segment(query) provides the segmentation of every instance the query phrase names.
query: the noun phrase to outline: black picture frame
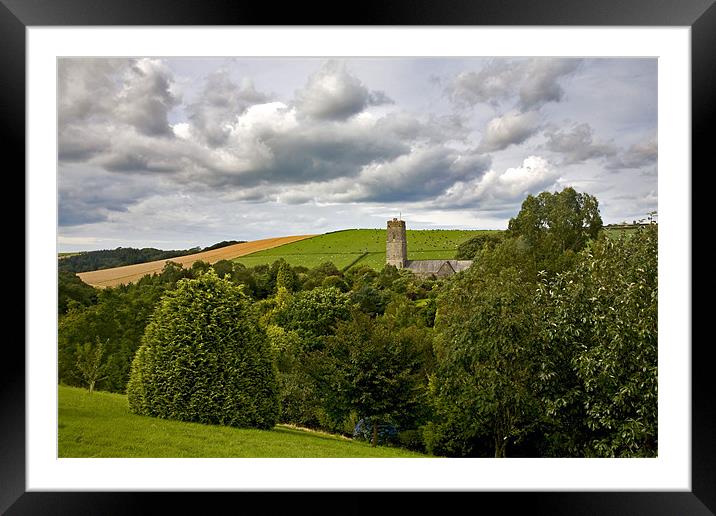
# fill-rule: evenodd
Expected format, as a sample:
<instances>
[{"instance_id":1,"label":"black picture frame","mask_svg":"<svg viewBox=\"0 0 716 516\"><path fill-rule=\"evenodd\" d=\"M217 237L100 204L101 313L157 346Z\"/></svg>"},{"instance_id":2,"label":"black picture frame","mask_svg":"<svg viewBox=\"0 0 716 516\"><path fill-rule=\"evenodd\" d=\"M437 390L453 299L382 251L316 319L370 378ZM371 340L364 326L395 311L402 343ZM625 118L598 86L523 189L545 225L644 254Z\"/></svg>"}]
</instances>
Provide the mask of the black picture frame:
<instances>
[{"instance_id":1,"label":"black picture frame","mask_svg":"<svg viewBox=\"0 0 716 516\"><path fill-rule=\"evenodd\" d=\"M702 198L708 190L695 188L695 180L713 171L706 167L711 143L708 130L713 123L716 104L716 0L553 0L539 2L522 0L397 0L343 5L288 3L283 5L225 0L113 0L0 0L0 112L4 134L5 157L19 169L25 170L25 77L26 47L25 30L28 26L197 25L350 25L647 26L689 26L691 30L692 112L692 228L691 271L703 270L708 255L692 252L703 216L698 216L697 207L708 205ZM5 365L0 376L0 512L10 514L116 514L141 513L157 502L164 512L204 514L222 506L237 512L255 506L278 510L276 493L133 493L25 492L25 352L16 341L6 340L3 353ZM713 514L716 510L716 431L709 359L710 337L671 345L691 346L692 366L692 490L688 492L556 492L450 493L450 506L484 508L495 503L508 513L520 508L529 514ZM372 512L374 493L348 492L335 501L325 493L284 493L279 502L294 512ZM425 509L425 493L400 493L401 514ZM697 321L705 321L709 302L698 303L692 283L691 334ZM702 292L711 282L696 283Z\"/></svg>"}]
</instances>

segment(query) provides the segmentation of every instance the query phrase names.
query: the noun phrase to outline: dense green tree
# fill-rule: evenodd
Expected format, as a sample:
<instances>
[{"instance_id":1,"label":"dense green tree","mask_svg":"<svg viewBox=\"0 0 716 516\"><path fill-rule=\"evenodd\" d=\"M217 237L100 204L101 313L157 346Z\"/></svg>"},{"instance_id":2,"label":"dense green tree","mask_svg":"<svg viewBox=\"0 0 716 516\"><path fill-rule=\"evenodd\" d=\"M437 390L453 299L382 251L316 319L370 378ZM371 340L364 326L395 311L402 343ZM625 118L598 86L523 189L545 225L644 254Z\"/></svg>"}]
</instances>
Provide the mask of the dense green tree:
<instances>
[{"instance_id":1,"label":"dense green tree","mask_svg":"<svg viewBox=\"0 0 716 516\"><path fill-rule=\"evenodd\" d=\"M174 285L161 283L162 276L148 276L136 284L98 290L96 304L87 307L77 306L69 310L67 314L60 317L58 323L58 373L60 382L69 385L83 385L83 380L75 366L77 359L77 345L98 340L104 343L105 367L103 378L97 382L97 389L124 393L127 383L130 365L150 316L153 312L162 294Z\"/></svg>"},{"instance_id":2,"label":"dense green tree","mask_svg":"<svg viewBox=\"0 0 716 516\"><path fill-rule=\"evenodd\" d=\"M234 264L231 260L219 260L212 265L212 267L216 273L218 277L223 278L227 275L229 278L233 278Z\"/></svg>"},{"instance_id":3,"label":"dense green tree","mask_svg":"<svg viewBox=\"0 0 716 516\"><path fill-rule=\"evenodd\" d=\"M475 265L449 283L438 299L438 309L435 323L437 368L431 379L430 392L436 419L427 428L428 446L434 453L450 455L481 455L486 449L485 440L491 443L494 457L505 457L510 446L518 445L529 435L538 419L539 407L535 387L537 357L534 348L537 331L534 309L535 274L530 254L518 240L508 240L491 249L485 247L479 254Z\"/></svg>"},{"instance_id":4,"label":"dense green tree","mask_svg":"<svg viewBox=\"0 0 716 516\"><path fill-rule=\"evenodd\" d=\"M369 315L374 317L383 314L389 298L385 291L368 284L365 284L350 293L350 299L351 303L357 306L360 310Z\"/></svg>"},{"instance_id":5,"label":"dense green tree","mask_svg":"<svg viewBox=\"0 0 716 516\"><path fill-rule=\"evenodd\" d=\"M366 285L372 285L377 279L380 273L368 265L359 265L348 270L345 274L346 279L352 286L352 290L357 290Z\"/></svg>"},{"instance_id":6,"label":"dense green tree","mask_svg":"<svg viewBox=\"0 0 716 516\"><path fill-rule=\"evenodd\" d=\"M350 287L347 283L342 277L336 276L327 276L321 284L321 287L326 288L337 288L342 292L346 292L350 291Z\"/></svg>"},{"instance_id":7,"label":"dense green tree","mask_svg":"<svg viewBox=\"0 0 716 516\"><path fill-rule=\"evenodd\" d=\"M532 249L538 269L553 273L569 268L574 259L574 255L585 247L588 241L596 238L602 227L602 220L599 212L597 199L589 194L576 192L573 188L568 187L559 192L543 192L536 196L529 195L523 203L517 216L509 220L508 237L522 237Z\"/></svg>"},{"instance_id":8,"label":"dense green tree","mask_svg":"<svg viewBox=\"0 0 716 516\"><path fill-rule=\"evenodd\" d=\"M320 337L332 334L338 321L347 319L350 315L349 306L349 299L346 294L335 288L323 288L319 287L312 290L299 292L294 295L283 309L277 312L275 320L277 324L287 330L296 331L308 347L313 348L320 346Z\"/></svg>"},{"instance_id":9,"label":"dense green tree","mask_svg":"<svg viewBox=\"0 0 716 516\"><path fill-rule=\"evenodd\" d=\"M192 263L192 265L190 269L191 273L191 277L195 277L206 272L211 268L211 264L205 261L201 260L197 260Z\"/></svg>"},{"instance_id":10,"label":"dense green tree","mask_svg":"<svg viewBox=\"0 0 716 516\"><path fill-rule=\"evenodd\" d=\"M461 260L473 260L478 252L485 246L492 248L501 242L504 238L504 233L501 231L494 231L490 232L479 234L467 240L459 245L454 259Z\"/></svg>"},{"instance_id":11,"label":"dense green tree","mask_svg":"<svg viewBox=\"0 0 716 516\"><path fill-rule=\"evenodd\" d=\"M302 286L303 290L309 290L323 285L327 278L336 278L343 279L343 274L332 262L324 262L318 266L308 270ZM326 284L330 286L330 282Z\"/></svg>"},{"instance_id":12,"label":"dense green tree","mask_svg":"<svg viewBox=\"0 0 716 516\"><path fill-rule=\"evenodd\" d=\"M62 315L65 314L70 306L79 307L86 307L95 303L97 299L97 290L93 287L83 282L75 273L71 272L59 271L58 276L58 314Z\"/></svg>"},{"instance_id":13,"label":"dense green tree","mask_svg":"<svg viewBox=\"0 0 716 516\"><path fill-rule=\"evenodd\" d=\"M316 381L316 371L321 368L314 355L324 347L324 337L333 333L336 325L340 321L348 318L350 314L348 296L335 288L319 288L299 292L281 299L281 291L277 294L269 321L269 336L276 352L281 404L281 421L309 427L336 430L340 428L335 421L327 418L321 397L317 390Z\"/></svg>"},{"instance_id":14,"label":"dense green tree","mask_svg":"<svg viewBox=\"0 0 716 516\"><path fill-rule=\"evenodd\" d=\"M289 264L282 259L278 264L275 283L277 292L282 288L289 292L293 292L297 290L299 286L298 277Z\"/></svg>"},{"instance_id":15,"label":"dense green tree","mask_svg":"<svg viewBox=\"0 0 716 516\"><path fill-rule=\"evenodd\" d=\"M657 456L657 299L658 295L657 272L657 225L652 225L631 235L616 239L602 237L582 253L576 268L552 279L546 278L541 285L537 302L543 308L541 389L552 424L548 434L553 455L567 455L613 457Z\"/></svg>"},{"instance_id":16,"label":"dense green tree","mask_svg":"<svg viewBox=\"0 0 716 516\"><path fill-rule=\"evenodd\" d=\"M322 357L323 374L322 390L326 411L336 419L346 418L352 409L361 417L371 421L373 430L372 445L377 445L378 425L383 421L404 418L413 413L419 404L422 382L420 356L407 339L400 339L384 325L377 323L367 315L356 311L349 320L338 323L335 334L327 338Z\"/></svg>"},{"instance_id":17,"label":"dense green tree","mask_svg":"<svg viewBox=\"0 0 716 516\"><path fill-rule=\"evenodd\" d=\"M171 261L167 261L164 266L159 276L161 283L168 284L176 284L180 279L190 277L191 274L189 270L183 268L181 264Z\"/></svg>"},{"instance_id":18,"label":"dense green tree","mask_svg":"<svg viewBox=\"0 0 716 516\"><path fill-rule=\"evenodd\" d=\"M240 289L227 280L219 278L210 270L196 279L179 281L176 289L164 296L146 329L139 349L133 361L127 391L130 409L133 413L179 420L244 427L271 428L277 420L279 408L276 375L272 352L265 333L258 324L247 298Z\"/></svg>"}]
</instances>

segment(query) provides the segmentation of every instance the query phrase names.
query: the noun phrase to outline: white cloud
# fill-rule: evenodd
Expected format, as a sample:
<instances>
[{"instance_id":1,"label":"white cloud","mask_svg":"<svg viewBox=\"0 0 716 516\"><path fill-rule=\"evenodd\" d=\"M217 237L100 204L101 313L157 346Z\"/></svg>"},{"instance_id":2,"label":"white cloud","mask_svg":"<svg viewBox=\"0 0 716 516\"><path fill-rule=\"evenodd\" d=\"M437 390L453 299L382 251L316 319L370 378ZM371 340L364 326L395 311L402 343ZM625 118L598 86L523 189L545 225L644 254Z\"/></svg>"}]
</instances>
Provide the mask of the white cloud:
<instances>
[{"instance_id":1,"label":"white cloud","mask_svg":"<svg viewBox=\"0 0 716 516\"><path fill-rule=\"evenodd\" d=\"M515 202L524 199L528 194L536 193L554 185L559 176L558 172L551 168L547 160L538 156L528 156L523 162L521 166L507 169L501 172L494 170L489 170L482 177L468 181L458 182L448 189L445 194L435 199L435 204L444 208L470 206L482 209L504 209L506 205L513 206Z\"/></svg>"}]
</instances>

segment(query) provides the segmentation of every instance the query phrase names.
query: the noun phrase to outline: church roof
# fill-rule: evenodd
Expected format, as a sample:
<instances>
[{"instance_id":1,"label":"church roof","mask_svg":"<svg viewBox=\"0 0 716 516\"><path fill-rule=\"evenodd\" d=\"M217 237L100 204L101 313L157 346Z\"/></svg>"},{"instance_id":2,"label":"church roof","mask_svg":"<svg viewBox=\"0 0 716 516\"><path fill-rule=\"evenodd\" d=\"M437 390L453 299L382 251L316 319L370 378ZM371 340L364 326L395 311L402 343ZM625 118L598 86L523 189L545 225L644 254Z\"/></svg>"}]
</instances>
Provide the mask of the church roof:
<instances>
[{"instance_id":1,"label":"church roof","mask_svg":"<svg viewBox=\"0 0 716 516\"><path fill-rule=\"evenodd\" d=\"M408 260L406 263L405 268L420 274L436 274L446 265L456 272L463 271L472 265L473 261L471 260Z\"/></svg>"}]
</instances>

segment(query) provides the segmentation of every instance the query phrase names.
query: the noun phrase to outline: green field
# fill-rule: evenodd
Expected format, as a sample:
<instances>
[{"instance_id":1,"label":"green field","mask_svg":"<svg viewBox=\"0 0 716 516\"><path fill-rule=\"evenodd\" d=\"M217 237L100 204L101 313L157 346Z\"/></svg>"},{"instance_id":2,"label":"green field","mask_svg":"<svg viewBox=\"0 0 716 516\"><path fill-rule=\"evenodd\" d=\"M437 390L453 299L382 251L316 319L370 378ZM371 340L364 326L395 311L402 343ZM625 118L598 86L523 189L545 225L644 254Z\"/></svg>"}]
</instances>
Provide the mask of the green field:
<instances>
[{"instance_id":1,"label":"green field","mask_svg":"<svg viewBox=\"0 0 716 516\"><path fill-rule=\"evenodd\" d=\"M363 457L402 458L427 456L399 448L379 446L371 449L370 444L324 433L302 430L280 425L269 431L263 430L243 429L166 420L129 414L126 395L96 392L90 395L86 390L72 387L58 386L58 457L242 457L246 458L273 457L291 458L328 457L358 458Z\"/></svg>"},{"instance_id":2,"label":"green field","mask_svg":"<svg viewBox=\"0 0 716 516\"><path fill-rule=\"evenodd\" d=\"M367 265L376 269L382 269L385 263L386 230L374 229L355 229L329 233L237 258L234 261L250 267L262 264L270 264L282 257L292 266L302 266L313 268L325 262L331 262L341 269L350 265L354 266ZM459 244L478 234L486 232L490 230L407 230L408 258L417 260L430 259L453 259Z\"/></svg>"}]
</instances>

